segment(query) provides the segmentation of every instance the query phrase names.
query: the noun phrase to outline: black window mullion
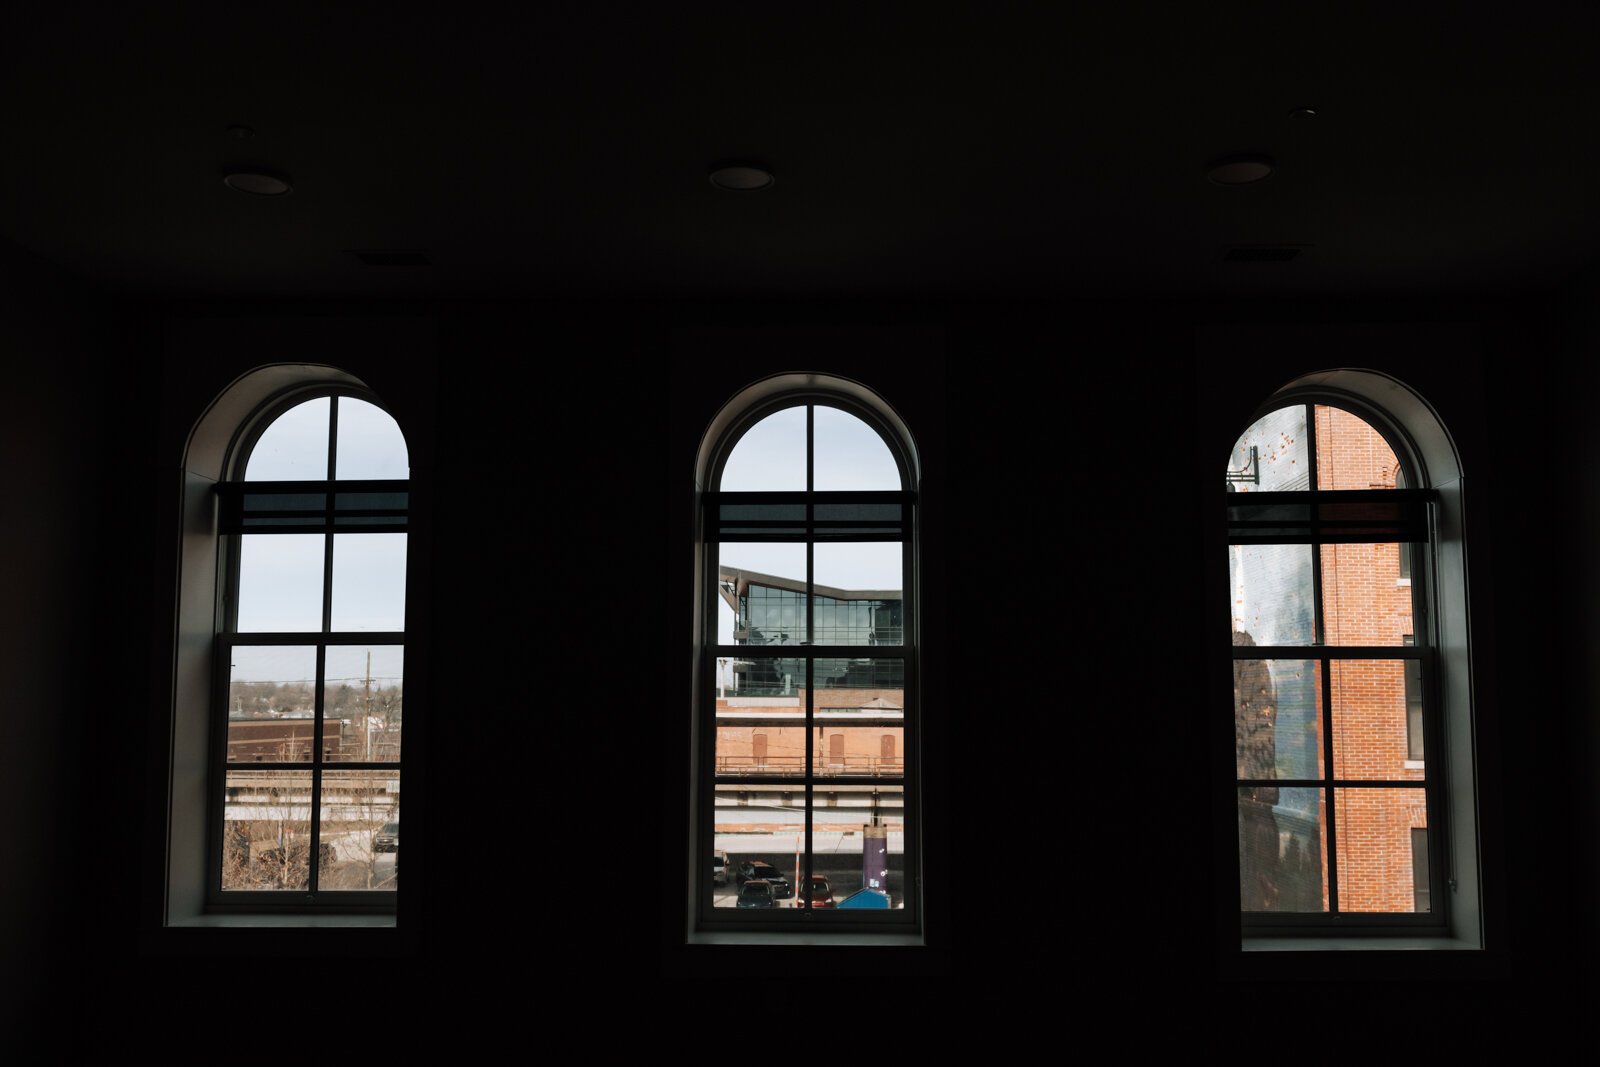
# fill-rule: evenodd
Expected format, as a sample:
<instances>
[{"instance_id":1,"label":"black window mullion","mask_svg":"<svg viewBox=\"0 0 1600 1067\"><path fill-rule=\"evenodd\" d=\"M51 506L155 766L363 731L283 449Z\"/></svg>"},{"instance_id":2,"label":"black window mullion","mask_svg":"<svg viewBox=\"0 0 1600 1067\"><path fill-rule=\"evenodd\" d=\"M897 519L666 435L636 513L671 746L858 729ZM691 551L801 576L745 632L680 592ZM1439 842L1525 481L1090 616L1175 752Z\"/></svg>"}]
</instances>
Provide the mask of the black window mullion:
<instances>
[{"instance_id":1,"label":"black window mullion","mask_svg":"<svg viewBox=\"0 0 1600 1067\"><path fill-rule=\"evenodd\" d=\"M810 891L813 875L813 803L815 790L814 751L814 706L815 656L810 650L814 640L814 578L814 542L808 539L806 546L806 638L805 771L805 808L804 823L805 850L804 879L801 886L796 887L797 903L804 898L804 909L808 915L811 911ZM811 484L810 455L810 442L813 408L808 404L808 490ZM814 512L814 504L807 503L807 520L812 519ZM803 889L805 897L799 896Z\"/></svg>"},{"instance_id":2,"label":"black window mullion","mask_svg":"<svg viewBox=\"0 0 1600 1067\"><path fill-rule=\"evenodd\" d=\"M1336 809L1334 785L1334 757L1332 713L1331 660L1324 658L1321 662L1323 741L1325 760L1323 771L1324 802L1327 820L1327 839L1325 843L1328 859L1328 872L1329 914L1339 913L1338 896L1338 870L1336 850ZM1321 601L1320 581L1317 587L1317 600Z\"/></svg>"},{"instance_id":3,"label":"black window mullion","mask_svg":"<svg viewBox=\"0 0 1600 1067\"><path fill-rule=\"evenodd\" d=\"M325 658L326 646L318 643L316 653L316 664L313 700L314 715L312 777L310 816L310 837L308 858L309 880L309 891L314 894L318 893L320 877L320 818L323 765L325 676Z\"/></svg>"}]
</instances>

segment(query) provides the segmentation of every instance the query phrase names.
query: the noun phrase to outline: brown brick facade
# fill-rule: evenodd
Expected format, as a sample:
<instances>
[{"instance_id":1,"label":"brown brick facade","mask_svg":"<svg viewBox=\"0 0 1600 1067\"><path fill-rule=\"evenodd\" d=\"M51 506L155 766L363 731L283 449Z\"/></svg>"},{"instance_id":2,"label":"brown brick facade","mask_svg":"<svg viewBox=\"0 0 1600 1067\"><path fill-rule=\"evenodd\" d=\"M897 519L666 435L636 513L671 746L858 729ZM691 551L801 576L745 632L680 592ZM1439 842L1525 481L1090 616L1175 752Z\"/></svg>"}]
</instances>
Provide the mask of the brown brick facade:
<instances>
[{"instance_id":1,"label":"brown brick facade","mask_svg":"<svg viewBox=\"0 0 1600 1067\"><path fill-rule=\"evenodd\" d=\"M1412 830L1428 826L1422 789L1402 788L1343 788L1335 790L1337 862L1341 911L1406 912L1414 910ZM1335 660L1330 663L1331 693L1323 694L1322 708L1333 716L1334 774L1336 778L1423 781L1422 762L1409 760L1406 671L1399 660ZM1320 546L1324 642L1330 645L1400 646L1407 643L1413 632L1411 579L1402 576L1400 549L1396 544L1345 544ZM1382 436L1362 419L1338 408L1315 406L1318 490L1350 490L1397 487L1399 461Z\"/></svg>"}]
</instances>

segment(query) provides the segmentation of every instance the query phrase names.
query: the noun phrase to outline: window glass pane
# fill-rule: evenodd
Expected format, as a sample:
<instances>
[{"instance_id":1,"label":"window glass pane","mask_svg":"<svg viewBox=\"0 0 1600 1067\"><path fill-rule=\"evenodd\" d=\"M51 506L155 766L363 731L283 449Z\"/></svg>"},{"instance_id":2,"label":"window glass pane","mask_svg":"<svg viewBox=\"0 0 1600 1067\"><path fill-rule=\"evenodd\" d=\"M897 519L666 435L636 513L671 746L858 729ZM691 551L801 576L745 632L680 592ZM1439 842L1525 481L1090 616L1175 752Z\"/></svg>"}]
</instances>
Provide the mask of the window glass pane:
<instances>
[{"instance_id":1,"label":"window glass pane","mask_svg":"<svg viewBox=\"0 0 1600 1067\"><path fill-rule=\"evenodd\" d=\"M850 725L825 719L819 722L815 731L813 749L813 773L819 777L860 779L865 778L898 778L903 775L904 727L898 723L872 726Z\"/></svg>"},{"instance_id":2,"label":"window glass pane","mask_svg":"<svg viewBox=\"0 0 1600 1067\"><path fill-rule=\"evenodd\" d=\"M1237 777L1242 780L1311 779L1323 777L1320 662L1308 660L1235 660L1233 665L1235 709Z\"/></svg>"},{"instance_id":3,"label":"window glass pane","mask_svg":"<svg viewBox=\"0 0 1600 1067\"><path fill-rule=\"evenodd\" d=\"M1352 490L1391 489L1402 483L1397 456L1383 436L1367 422L1349 411L1325 405L1315 405L1317 486L1318 490Z\"/></svg>"},{"instance_id":4,"label":"window glass pane","mask_svg":"<svg viewBox=\"0 0 1600 1067\"><path fill-rule=\"evenodd\" d=\"M792 543L724 543L719 546L717 643L761 646L805 644L807 619L804 607L806 580L806 546Z\"/></svg>"},{"instance_id":5,"label":"window glass pane","mask_svg":"<svg viewBox=\"0 0 1600 1067\"><path fill-rule=\"evenodd\" d=\"M400 772L396 769L370 771L331 770L324 773L322 783L321 834L323 866L319 873L319 890L396 890L399 850Z\"/></svg>"},{"instance_id":6,"label":"window glass pane","mask_svg":"<svg viewBox=\"0 0 1600 1067\"><path fill-rule=\"evenodd\" d=\"M324 480L328 479L329 398L322 397L296 405L277 417L260 436L250 454L244 476L245 481L274 480Z\"/></svg>"},{"instance_id":7,"label":"window glass pane","mask_svg":"<svg viewBox=\"0 0 1600 1067\"><path fill-rule=\"evenodd\" d=\"M310 762L313 756L316 653L314 646L235 646L231 649L228 712L227 762L234 763Z\"/></svg>"},{"instance_id":8,"label":"window glass pane","mask_svg":"<svg viewBox=\"0 0 1600 1067\"><path fill-rule=\"evenodd\" d=\"M1431 912L1431 897L1428 848L1428 833L1425 827L1411 830L1414 901L1414 911L1422 913Z\"/></svg>"},{"instance_id":9,"label":"window glass pane","mask_svg":"<svg viewBox=\"0 0 1600 1067\"><path fill-rule=\"evenodd\" d=\"M1412 830L1427 828L1425 794L1421 788L1335 788L1340 912L1412 912L1416 906L1412 843Z\"/></svg>"},{"instance_id":10,"label":"window glass pane","mask_svg":"<svg viewBox=\"0 0 1600 1067\"><path fill-rule=\"evenodd\" d=\"M1229 457L1227 485L1230 490L1238 492L1259 492L1301 490L1310 488L1311 469L1306 430L1306 407L1302 404L1288 407L1270 413L1251 425L1237 441Z\"/></svg>"},{"instance_id":11,"label":"window glass pane","mask_svg":"<svg viewBox=\"0 0 1600 1067\"><path fill-rule=\"evenodd\" d=\"M892 454L881 436L857 416L832 407L817 405L814 409L814 445L813 488L819 491L840 490L898 490L902 488L901 476Z\"/></svg>"},{"instance_id":12,"label":"window glass pane","mask_svg":"<svg viewBox=\"0 0 1600 1067\"><path fill-rule=\"evenodd\" d=\"M905 811L903 786L830 783L813 788L813 873L826 879L835 907L844 910L903 910L907 885L905 873Z\"/></svg>"},{"instance_id":13,"label":"window glass pane","mask_svg":"<svg viewBox=\"0 0 1600 1067\"><path fill-rule=\"evenodd\" d=\"M338 534L334 538L331 628L335 631L404 631L405 622L406 534Z\"/></svg>"},{"instance_id":14,"label":"window glass pane","mask_svg":"<svg viewBox=\"0 0 1600 1067\"><path fill-rule=\"evenodd\" d=\"M239 633L318 631L322 629L323 575L325 542L322 534L241 535L237 628Z\"/></svg>"},{"instance_id":15,"label":"window glass pane","mask_svg":"<svg viewBox=\"0 0 1600 1067\"><path fill-rule=\"evenodd\" d=\"M1315 606L1311 545L1236 545L1229 548L1230 587L1232 596L1234 644L1265 645L1311 644L1314 640Z\"/></svg>"},{"instance_id":16,"label":"window glass pane","mask_svg":"<svg viewBox=\"0 0 1600 1067\"><path fill-rule=\"evenodd\" d=\"M310 882L310 830L312 775L309 771L252 771L230 768L225 775L226 794L223 835L222 886L223 890L307 890Z\"/></svg>"},{"instance_id":17,"label":"window glass pane","mask_svg":"<svg viewBox=\"0 0 1600 1067\"><path fill-rule=\"evenodd\" d=\"M901 542L839 542L815 544L813 553L816 576L816 606L818 614L813 643L821 645L899 645L903 643L902 546Z\"/></svg>"},{"instance_id":18,"label":"window glass pane","mask_svg":"<svg viewBox=\"0 0 1600 1067\"><path fill-rule=\"evenodd\" d=\"M723 706L719 703L716 769L718 775L782 775L799 777L805 774L805 731L802 707L784 721L776 715L767 718L748 711L724 715Z\"/></svg>"},{"instance_id":19,"label":"window glass pane","mask_svg":"<svg viewBox=\"0 0 1600 1067\"><path fill-rule=\"evenodd\" d=\"M721 491L806 491L806 410L803 405L774 412L752 426L735 445L724 466L720 486Z\"/></svg>"},{"instance_id":20,"label":"window glass pane","mask_svg":"<svg viewBox=\"0 0 1600 1067\"><path fill-rule=\"evenodd\" d=\"M1284 788L1256 786L1239 788L1240 897L1243 912L1326 912L1327 899L1324 790L1316 788Z\"/></svg>"},{"instance_id":21,"label":"window glass pane","mask_svg":"<svg viewBox=\"0 0 1600 1067\"><path fill-rule=\"evenodd\" d=\"M1321 566L1323 619L1327 644L1339 645L1401 646L1414 631L1412 585L1398 582L1400 551L1396 543L1318 545Z\"/></svg>"},{"instance_id":22,"label":"window glass pane","mask_svg":"<svg viewBox=\"0 0 1600 1067\"><path fill-rule=\"evenodd\" d=\"M1333 660L1330 664L1330 677L1335 777L1343 779L1387 779L1423 781L1425 771L1419 767L1408 767L1410 735L1407 698L1407 667L1418 661ZM1420 706L1415 729L1421 734ZM1345 829L1341 820L1339 833Z\"/></svg>"},{"instance_id":23,"label":"window glass pane","mask_svg":"<svg viewBox=\"0 0 1600 1067\"><path fill-rule=\"evenodd\" d=\"M338 420L335 465L337 479L405 479L409 475L407 451L403 435L395 419L380 408L366 401L343 396L338 403Z\"/></svg>"},{"instance_id":24,"label":"window glass pane","mask_svg":"<svg viewBox=\"0 0 1600 1067\"><path fill-rule=\"evenodd\" d=\"M717 785L714 796L714 855L707 860L715 872L719 856L726 859L724 880L719 884L713 876L712 892L714 907L747 910L769 910L794 907L794 889L804 873L805 823L805 787L740 783ZM754 880L765 884L750 886Z\"/></svg>"},{"instance_id":25,"label":"window glass pane","mask_svg":"<svg viewBox=\"0 0 1600 1067\"><path fill-rule=\"evenodd\" d=\"M745 656L718 657L716 661L716 679L719 716L724 708L735 721L757 714L770 714L774 709L797 709L803 714L803 700L806 681L806 660L796 657L778 657L752 654Z\"/></svg>"},{"instance_id":26,"label":"window glass pane","mask_svg":"<svg viewBox=\"0 0 1600 1067\"><path fill-rule=\"evenodd\" d=\"M369 761L398 761L401 757L403 690L403 647L398 645L329 645L325 653L324 728L323 750L326 760L340 762Z\"/></svg>"}]
</instances>

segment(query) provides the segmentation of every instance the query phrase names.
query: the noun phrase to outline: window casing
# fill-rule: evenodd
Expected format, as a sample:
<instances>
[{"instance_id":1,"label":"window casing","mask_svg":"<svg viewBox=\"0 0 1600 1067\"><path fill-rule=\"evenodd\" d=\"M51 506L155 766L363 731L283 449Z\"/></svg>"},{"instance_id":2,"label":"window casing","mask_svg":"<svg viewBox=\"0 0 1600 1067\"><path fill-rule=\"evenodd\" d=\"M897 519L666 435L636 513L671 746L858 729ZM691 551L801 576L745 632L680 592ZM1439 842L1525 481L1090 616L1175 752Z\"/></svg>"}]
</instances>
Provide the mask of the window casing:
<instances>
[{"instance_id":1,"label":"window casing","mask_svg":"<svg viewBox=\"0 0 1600 1067\"><path fill-rule=\"evenodd\" d=\"M1472 802L1471 711L1459 468L1443 430L1427 407L1392 380L1367 372L1329 372L1287 387L1261 408L1228 462L1228 536L1233 624L1235 773L1231 789L1238 825L1239 907L1247 945L1287 936L1414 935L1456 948L1481 946ZM1328 423L1332 410L1379 433L1400 467L1356 487L1337 470ZM1275 448L1250 437L1275 416L1298 407L1303 441L1273 426ZM1399 417L1371 402L1371 393L1402 401ZM1289 584L1299 590L1262 609L1268 590L1281 594ZM1318 448L1330 450L1319 478Z\"/></svg>"},{"instance_id":2,"label":"window casing","mask_svg":"<svg viewBox=\"0 0 1600 1067\"><path fill-rule=\"evenodd\" d=\"M773 389L753 404L736 397L703 447L698 513L701 577L697 627L696 752L691 929L702 931L917 931L921 913L918 845L917 706L915 459L907 434L854 390L834 392L806 375L807 388ZM896 469L892 488L818 490L816 460L818 410L831 420L842 412L872 428ZM722 491L724 468L748 431L783 411L804 427L804 471L783 490ZM739 878L715 886L708 857L726 850L734 872L748 859L774 863L787 881L808 885L813 877L827 877L836 907L811 906L802 890L778 899L776 909L741 906ZM846 574L852 553L891 568L898 588L832 582L830 567ZM790 559L783 575L739 565L741 551Z\"/></svg>"},{"instance_id":3,"label":"window casing","mask_svg":"<svg viewBox=\"0 0 1600 1067\"><path fill-rule=\"evenodd\" d=\"M397 426L380 442L382 478L342 478L340 408L351 424L383 410L375 396L355 388L322 386L289 390L271 399L246 425L226 466L228 479L216 485L219 590L213 676L205 902L208 911L394 911L398 886L398 832L403 702L405 548L409 494L404 445ZM290 480L251 477L251 462L275 427L326 404L325 467ZM282 592L315 589L291 605ZM305 440L290 440L290 450L310 447ZM357 437L344 435L352 452Z\"/></svg>"}]
</instances>

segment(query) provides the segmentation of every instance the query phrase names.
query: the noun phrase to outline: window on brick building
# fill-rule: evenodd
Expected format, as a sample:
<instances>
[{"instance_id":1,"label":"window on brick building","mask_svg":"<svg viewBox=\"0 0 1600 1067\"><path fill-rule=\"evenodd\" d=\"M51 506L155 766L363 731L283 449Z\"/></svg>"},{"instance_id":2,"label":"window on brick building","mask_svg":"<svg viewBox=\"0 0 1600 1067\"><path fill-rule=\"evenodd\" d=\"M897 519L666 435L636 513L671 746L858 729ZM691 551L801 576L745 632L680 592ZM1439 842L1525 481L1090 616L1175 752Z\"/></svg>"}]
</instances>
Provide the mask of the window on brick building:
<instances>
[{"instance_id":1,"label":"window on brick building","mask_svg":"<svg viewBox=\"0 0 1600 1067\"><path fill-rule=\"evenodd\" d=\"M1440 929L1446 921L1425 888L1440 855L1429 853L1427 830L1445 817L1440 776L1422 757L1425 736L1439 728L1432 590L1428 578L1437 497L1418 474L1416 454L1396 426L1350 400L1307 396L1272 403L1236 440L1227 470L1240 908L1246 929L1279 927Z\"/></svg>"},{"instance_id":2,"label":"window on brick building","mask_svg":"<svg viewBox=\"0 0 1600 1067\"><path fill-rule=\"evenodd\" d=\"M703 443L698 491L702 581L697 623L695 864L691 907L693 930L838 931L869 929L915 932L920 917L916 822L917 640L915 584L916 459L909 433L889 406L861 385L816 375L787 375L757 383L727 405ZM757 871L774 880L776 907L751 907L766 894L742 892L740 882ZM722 887L700 870L721 851L740 875ZM831 906L798 890L821 876L831 886Z\"/></svg>"}]
</instances>

